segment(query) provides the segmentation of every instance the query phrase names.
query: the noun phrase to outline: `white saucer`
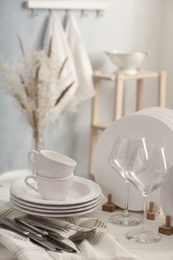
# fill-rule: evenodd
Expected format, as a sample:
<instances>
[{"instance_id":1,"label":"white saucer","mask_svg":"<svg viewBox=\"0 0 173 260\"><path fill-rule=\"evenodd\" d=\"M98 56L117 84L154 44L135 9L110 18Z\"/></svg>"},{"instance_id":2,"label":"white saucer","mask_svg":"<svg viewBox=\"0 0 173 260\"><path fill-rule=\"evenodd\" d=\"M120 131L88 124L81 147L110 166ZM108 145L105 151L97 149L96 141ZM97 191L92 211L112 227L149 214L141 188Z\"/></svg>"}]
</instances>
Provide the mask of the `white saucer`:
<instances>
[{"instance_id":1,"label":"white saucer","mask_svg":"<svg viewBox=\"0 0 173 260\"><path fill-rule=\"evenodd\" d=\"M31 189L25 184L24 179L19 180L10 185L10 193L17 198L21 200L42 205L74 205L90 201L93 199L97 198L102 193L101 189L99 185L93 181L88 179L76 176L74 176L74 179L71 190L65 200L60 201L56 201L46 200L42 198L40 194Z\"/></svg>"},{"instance_id":2,"label":"white saucer","mask_svg":"<svg viewBox=\"0 0 173 260\"><path fill-rule=\"evenodd\" d=\"M165 147L167 160L170 167L173 163L173 144L173 131L171 127L160 119L155 117L151 115L147 115L137 113L124 117L112 123L101 135L96 144L93 155L93 163L94 175L96 182L101 186L103 193L107 196L110 192L112 195L112 199L115 204L124 209L125 195L125 183L122 177L112 169L108 162L108 158L113 144L115 139L118 134L127 133L138 133L146 137L149 141L157 143ZM135 187L131 185L130 193L129 198L129 210L139 211L143 209L143 198L141 194ZM150 195L149 200L156 204L160 204L160 188Z\"/></svg>"}]
</instances>

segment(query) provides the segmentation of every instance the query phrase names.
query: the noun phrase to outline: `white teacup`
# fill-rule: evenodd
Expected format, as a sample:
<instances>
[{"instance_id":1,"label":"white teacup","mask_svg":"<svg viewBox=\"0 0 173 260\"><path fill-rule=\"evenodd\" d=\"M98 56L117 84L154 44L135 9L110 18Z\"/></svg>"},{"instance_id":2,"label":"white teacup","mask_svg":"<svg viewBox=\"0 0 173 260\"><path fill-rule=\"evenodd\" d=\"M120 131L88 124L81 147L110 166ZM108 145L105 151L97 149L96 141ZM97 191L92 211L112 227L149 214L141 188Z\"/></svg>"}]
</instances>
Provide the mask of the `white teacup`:
<instances>
[{"instance_id":1,"label":"white teacup","mask_svg":"<svg viewBox=\"0 0 173 260\"><path fill-rule=\"evenodd\" d=\"M42 150L39 152L33 150L28 153L28 158L32 165L33 165L35 172L42 176L54 178L57 177L61 178L70 176L74 171L75 168L77 164L73 159L63 154L52 151L46 150Z\"/></svg>"},{"instance_id":2,"label":"white teacup","mask_svg":"<svg viewBox=\"0 0 173 260\"><path fill-rule=\"evenodd\" d=\"M28 186L35 191L41 194L42 198L46 200L64 200L70 191L73 182L74 174L73 172L70 176L63 178L52 178L44 177L38 174L36 176L34 175L27 176L24 180L27 186Z\"/></svg>"}]
</instances>

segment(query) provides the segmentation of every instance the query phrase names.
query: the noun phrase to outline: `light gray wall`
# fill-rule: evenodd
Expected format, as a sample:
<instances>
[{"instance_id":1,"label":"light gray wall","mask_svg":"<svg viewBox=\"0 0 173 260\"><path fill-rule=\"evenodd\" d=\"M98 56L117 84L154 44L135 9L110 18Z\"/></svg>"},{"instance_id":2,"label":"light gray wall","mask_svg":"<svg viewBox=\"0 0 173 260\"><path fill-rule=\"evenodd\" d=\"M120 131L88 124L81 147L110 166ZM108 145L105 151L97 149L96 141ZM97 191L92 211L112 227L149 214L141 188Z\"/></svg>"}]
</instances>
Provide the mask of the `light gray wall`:
<instances>
[{"instance_id":1,"label":"light gray wall","mask_svg":"<svg viewBox=\"0 0 173 260\"><path fill-rule=\"evenodd\" d=\"M172 109L173 109L173 61L172 63L173 57L173 10L173 1L169 0L167 0L163 7L163 17L162 22L163 20L162 29L161 42L162 46L161 53L161 65L167 72L167 106Z\"/></svg>"},{"instance_id":2,"label":"light gray wall","mask_svg":"<svg viewBox=\"0 0 173 260\"><path fill-rule=\"evenodd\" d=\"M149 56L144 64L144 68L157 70L161 68L161 52L163 44L161 40L163 33L162 21L164 10L162 6L168 4L168 11L171 17L171 1L153 0L110 0L111 9L103 13L103 16L98 17L95 12L86 12L87 15L82 17L80 11L74 11L75 18L89 54L92 64L94 70L101 70L105 72L113 72L115 69L103 51L113 49L134 49L148 51ZM16 36L17 32L22 39L26 49L31 51L38 47L42 42L43 35L45 26L49 12L48 10L40 10L36 11L38 15L33 18L30 10L23 8L23 0L0 0L0 57L11 63L15 63L20 56L20 52ZM44 133L45 139L45 143L44 148L62 152L74 158L77 162L76 174L82 176L88 176L88 169L90 134L91 106L91 100L80 105L78 112L72 118L64 115L58 121L53 124L49 124ZM32 131L24 116L15 104L14 100L3 91L1 82L0 85L0 143L1 147L0 152L0 173L11 170L28 167L27 152L33 148ZM133 112L134 106L135 87L129 85L126 89L125 99L126 99L125 113ZM110 100L112 95L113 87L107 88L108 82L106 86L102 86L104 97L103 103L108 111L103 110L103 116L111 111ZM148 89L146 105L151 105L155 100L155 91ZM65 11L61 11L55 10L63 23L65 18ZM169 105L173 105L172 104L169 98ZM167 68L171 70L168 63Z\"/></svg>"}]
</instances>

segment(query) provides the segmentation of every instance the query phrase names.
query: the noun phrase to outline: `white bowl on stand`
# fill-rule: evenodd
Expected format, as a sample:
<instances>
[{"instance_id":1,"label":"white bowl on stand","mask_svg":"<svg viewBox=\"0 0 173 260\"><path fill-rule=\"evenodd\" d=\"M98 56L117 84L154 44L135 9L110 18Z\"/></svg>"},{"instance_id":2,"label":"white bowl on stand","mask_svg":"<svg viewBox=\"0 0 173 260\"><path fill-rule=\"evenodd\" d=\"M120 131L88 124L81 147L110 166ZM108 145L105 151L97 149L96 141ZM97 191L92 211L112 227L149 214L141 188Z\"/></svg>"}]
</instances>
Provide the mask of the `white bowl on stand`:
<instances>
[{"instance_id":1,"label":"white bowl on stand","mask_svg":"<svg viewBox=\"0 0 173 260\"><path fill-rule=\"evenodd\" d=\"M112 51L107 51L105 52L108 56L114 65L118 67L117 68L116 73L121 73L129 75L134 75L138 73L140 68L140 67L148 55L147 52L135 51L128 51L114 50L110 50Z\"/></svg>"}]
</instances>

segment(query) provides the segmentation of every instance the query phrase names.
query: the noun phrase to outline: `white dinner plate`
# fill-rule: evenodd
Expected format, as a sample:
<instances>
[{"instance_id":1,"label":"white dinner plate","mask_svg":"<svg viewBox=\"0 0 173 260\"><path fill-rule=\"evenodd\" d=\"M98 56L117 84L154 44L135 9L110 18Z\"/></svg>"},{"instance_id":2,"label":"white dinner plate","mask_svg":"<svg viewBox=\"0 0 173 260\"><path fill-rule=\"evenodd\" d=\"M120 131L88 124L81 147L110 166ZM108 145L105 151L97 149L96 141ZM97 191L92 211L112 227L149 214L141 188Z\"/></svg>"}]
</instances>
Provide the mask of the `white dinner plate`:
<instances>
[{"instance_id":1,"label":"white dinner plate","mask_svg":"<svg viewBox=\"0 0 173 260\"><path fill-rule=\"evenodd\" d=\"M125 183L122 177L112 169L108 162L108 159L112 146L117 135L124 133L136 133L146 137L149 141L157 143L160 145L165 147L166 157L168 162L171 167L173 163L173 129L160 119L150 115L136 113L131 115L124 117L114 122L107 128L103 132L97 142L93 154L93 162L94 176L97 183L101 186L103 192L106 197L109 193L112 194L112 199L115 204L124 209L125 195ZM143 198L141 194L135 187L131 185L129 197L129 210L133 210L136 211L143 210ZM157 204L160 204L160 188L149 195L149 200Z\"/></svg>"},{"instance_id":2,"label":"white dinner plate","mask_svg":"<svg viewBox=\"0 0 173 260\"><path fill-rule=\"evenodd\" d=\"M152 108L154 109L150 108L152 109L144 109L137 112L138 114L142 114L147 115L158 118L158 119L163 121L165 123L170 127L171 127L172 130L173 128L173 111L171 116L171 112L169 115L166 111L161 110L157 109L159 110Z\"/></svg>"},{"instance_id":3,"label":"white dinner plate","mask_svg":"<svg viewBox=\"0 0 173 260\"><path fill-rule=\"evenodd\" d=\"M160 200L162 209L165 216L170 216L171 218L171 223L170 223L173 227L173 168L172 166L171 171L169 177L166 182L162 185L160 195Z\"/></svg>"},{"instance_id":4,"label":"white dinner plate","mask_svg":"<svg viewBox=\"0 0 173 260\"><path fill-rule=\"evenodd\" d=\"M165 107L147 107L143 109L138 111L137 113L142 111L146 111L157 112L160 114L164 114L165 116L169 116L172 120L173 118L173 110Z\"/></svg>"},{"instance_id":5,"label":"white dinner plate","mask_svg":"<svg viewBox=\"0 0 173 260\"><path fill-rule=\"evenodd\" d=\"M60 201L46 200L41 197L41 195L30 188L25 184L24 179L19 180L13 183L10 187L10 193L14 196L24 201L35 203L42 205L75 205L81 203L87 202L98 197L102 192L100 187L98 184L91 180L89 180L85 178L77 176L74 176L72 187L68 195L65 199Z\"/></svg>"},{"instance_id":6,"label":"white dinner plate","mask_svg":"<svg viewBox=\"0 0 173 260\"><path fill-rule=\"evenodd\" d=\"M42 213L52 213L56 214L54 213L60 214L64 213L64 214L68 213L72 213L84 211L94 207L98 205L99 202L100 204L101 198L102 197L96 198L98 199L94 201L94 202L89 205L84 206L79 208L66 209L60 208L62 209L54 209L48 208L46 209L33 207L31 206L27 206L17 201L12 197L10 197L10 200L12 204L17 206L21 208L21 209L25 209L29 211L34 211Z\"/></svg>"},{"instance_id":7,"label":"white dinner plate","mask_svg":"<svg viewBox=\"0 0 173 260\"><path fill-rule=\"evenodd\" d=\"M61 206L43 205L32 203L28 203L16 197L11 194L10 195L10 199L17 205L27 209L31 209L31 208L38 211L52 211L52 212L56 211L60 212L65 211L70 211L75 210L73 211L80 209L84 209L92 206L100 200L101 196L101 195L98 197L88 202L80 204L70 205Z\"/></svg>"},{"instance_id":8,"label":"white dinner plate","mask_svg":"<svg viewBox=\"0 0 173 260\"><path fill-rule=\"evenodd\" d=\"M101 200L93 206L88 209L82 209L77 212L75 211L69 212L55 213L45 212L41 212L36 210L30 209L26 209L22 207L19 206L12 201L11 200L11 204L13 205L13 207L22 212L32 215L34 215L46 217L60 217L58 218L67 217L78 217L82 215L87 214L95 210L100 206L101 202Z\"/></svg>"}]
</instances>

